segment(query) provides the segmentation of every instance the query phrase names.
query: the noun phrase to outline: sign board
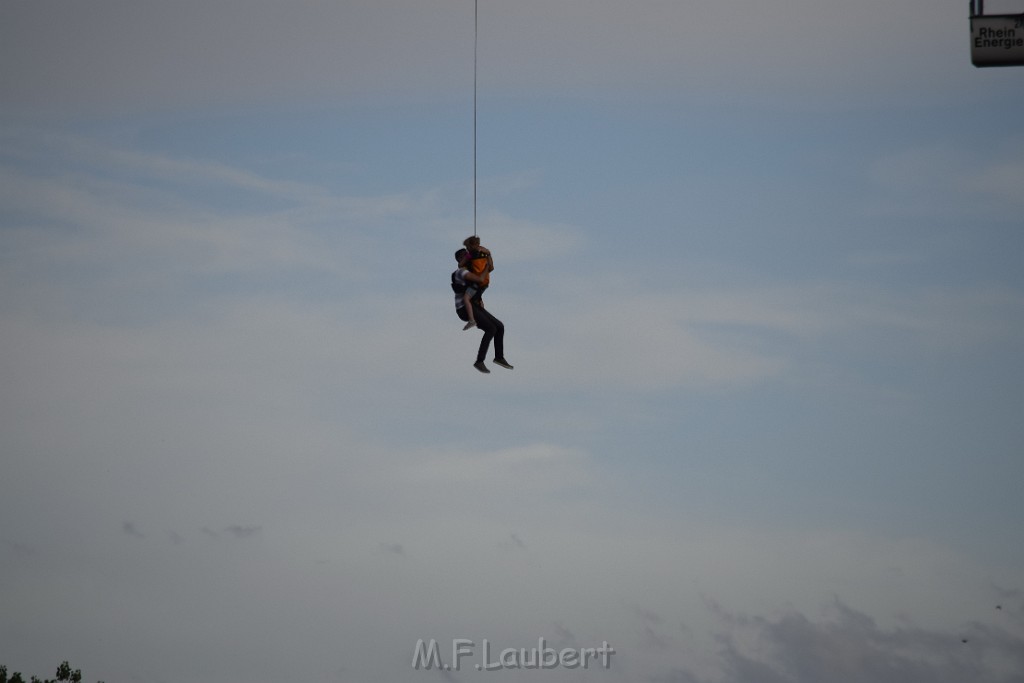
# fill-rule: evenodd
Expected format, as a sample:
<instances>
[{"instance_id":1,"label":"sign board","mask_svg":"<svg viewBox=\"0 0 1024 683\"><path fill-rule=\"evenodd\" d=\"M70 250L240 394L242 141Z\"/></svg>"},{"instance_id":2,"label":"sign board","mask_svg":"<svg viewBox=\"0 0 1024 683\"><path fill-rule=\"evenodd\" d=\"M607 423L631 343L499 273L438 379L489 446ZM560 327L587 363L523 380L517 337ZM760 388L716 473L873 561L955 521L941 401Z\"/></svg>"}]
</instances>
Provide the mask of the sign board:
<instances>
[{"instance_id":1,"label":"sign board","mask_svg":"<svg viewBox=\"0 0 1024 683\"><path fill-rule=\"evenodd\" d=\"M977 15L971 17L971 62L977 67L1006 66L1024 65L1024 14L1018 15Z\"/></svg>"}]
</instances>

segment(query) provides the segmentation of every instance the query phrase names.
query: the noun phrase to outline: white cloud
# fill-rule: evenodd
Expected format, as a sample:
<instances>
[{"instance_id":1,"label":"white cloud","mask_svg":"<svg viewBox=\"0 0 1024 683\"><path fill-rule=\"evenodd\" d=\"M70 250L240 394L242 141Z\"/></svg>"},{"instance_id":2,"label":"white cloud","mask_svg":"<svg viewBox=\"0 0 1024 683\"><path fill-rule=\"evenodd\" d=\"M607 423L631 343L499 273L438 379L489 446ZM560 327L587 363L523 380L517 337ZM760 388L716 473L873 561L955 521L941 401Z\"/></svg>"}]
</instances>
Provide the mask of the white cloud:
<instances>
[{"instance_id":1,"label":"white cloud","mask_svg":"<svg viewBox=\"0 0 1024 683\"><path fill-rule=\"evenodd\" d=\"M774 379L810 379L808 373L822 372L821 359L831 355L831 363L858 349L872 348L914 359L924 353L941 355L1013 343L1022 334L1017 324L1024 302L1015 290L997 287L947 288L937 287L895 291L873 286L829 284L753 288L649 291L605 277L579 282L555 278L550 288L540 287L535 295L492 295L494 312L506 322L507 357L522 361L522 371L547 388L616 387L641 391L688 387L743 387ZM475 346L461 341L467 357ZM544 291L558 292L547 298Z\"/></svg>"},{"instance_id":2,"label":"white cloud","mask_svg":"<svg viewBox=\"0 0 1024 683\"><path fill-rule=\"evenodd\" d=\"M607 680L651 680L672 670L688 671L701 682L730 675L729 662L707 657L705 633L716 627L701 596L719 599L751 615L770 613L789 601L805 614L834 591L876 618L880 637L889 637L896 611L911 613L928 629L953 628L984 598L984 579L1017 586L1020 571L992 569L934 543L867 537L826 528L785 532L660 514L563 428L561 440L537 439L520 425L514 438L480 434L477 408L490 393L507 418L517 400L538 401L537 382L549 381L528 364L503 377L479 378L459 357L457 326L434 322L426 294L397 299L368 297L334 307L285 301L217 299L195 318L125 326L4 318L4 439L16 452L0 532L7 543L38 544L42 556L25 556L9 572L10 605L45 620L71 612L62 622L72 632L106 624L106 640L75 664L110 679L146 668L186 681L181 653L210 681L243 672L250 681L319 676L328 663L344 664L353 678L419 681L408 662L416 637L474 637L518 647L569 630L582 647L610 640L624 655ZM691 338L687 326L737 324L826 337L858 326L839 310L818 321L829 298L745 291L655 300L673 315L663 329L669 342L715 350L717 362L757 350L738 343L739 351ZM542 367L559 382L625 384L632 389L664 386L653 373L626 381L618 345L629 342L601 313L640 319L651 301L595 297L580 313L530 345L539 358L548 339L562 340L575 323L613 339L596 345L592 368ZM841 640L830 620L760 619L767 638L793 622L832 645ZM669 380L735 381L726 370L670 368ZM763 660L737 641L732 655L788 673L791 661ZM45 489L55 499L28 519L12 514ZM410 357L405 325L418 329L415 342L431 348L430 358ZM77 566L40 570L65 552L81 552ZM400 434L411 420L425 443L411 446ZM777 642L783 654L811 656L788 641ZM281 651L282 626L301 634ZM868 311L860 317L893 325L889 316ZM550 680L574 680L572 672L556 672ZM162 606L158 621L146 617L154 604ZM873 640L868 655L890 651ZM662 620L635 619L638 608ZM215 641L219 655L201 654Z\"/></svg>"},{"instance_id":3,"label":"white cloud","mask_svg":"<svg viewBox=\"0 0 1024 683\"><path fill-rule=\"evenodd\" d=\"M524 220L496 213L488 213L481 217L479 233L485 244L495 253L496 267L506 260L512 262L528 262L547 261L567 256L571 258L573 253L582 248L586 243L583 231L575 226Z\"/></svg>"},{"instance_id":4,"label":"white cloud","mask_svg":"<svg viewBox=\"0 0 1024 683\"><path fill-rule=\"evenodd\" d=\"M664 306L664 297L638 296L602 300L598 298L576 301L558 297L556 301L536 307L525 328L516 331L517 337L526 339L526 353L520 355L526 368L533 368L545 384L580 387L610 385L637 389L662 389L682 385L708 385L741 383L759 380L778 374L786 364L782 360L741 345L729 347L718 345L689 326L676 306ZM529 341L546 338L544 343Z\"/></svg>"},{"instance_id":5,"label":"white cloud","mask_svg":"<svg viewBox=\"0 0 1024 683\"><path fill-rule=\"evenodd\" d=\"M546 444L533 444L488 452L485 447L464 453L446 453L431 457L416 457L417 461L407 474L414 481L430 486L443 483L459 483L475 486L493 487L499 485L517 488L529 485L548 490L583 484L593 477L587 470L585 454L577 450ZM467 424L467 432L472 432L472 426ZM460 436L466 440L469 434Z\"/></svg>"},{"instance_id":6,"label":"white cloud","mask_svg":"<svg viewBox=\"0 0 1024 683\"><path fill-rule=\"evenodd\" d=\"M868 170L868 177L883 193L869 205L869 212L885 215L928 217L948 219L953 217L973 221L990 218L1012 220L1019 214L1022 194L1019 189L1024 186L1024 167L1018 160L1023 146L1018 137L999 140L998 146L968 149L950 144L936 144L893 151L876 160Z\"/></svg>"},{"instance_id":7,"label":"white cloud","mask_svg":"<svg viewBox=\"0 0 1024 683\"><path fill-rule=\"evenodd\" d=\"M584 231L576 226L551 222L540 222L522 219L493 211L480 214L477 233L483 244L493 251L497 272L494 277L501 278L504 264L513 263L517 264L543 262L550 264L553 260L572 255L575 251L584 248L587 242ZM452 254L472 232L472 225L467 226L463 221L444 220L435 222L437 242ZM450 262L454 270L454 259Z\"/></svg>"},{"instance_id":8,"label":"white cloud","mask_svg":"<svg viewBox=\"0 0 1024 683\"><path fill-rule=\"evenodd\" d=\"M967 189L1005 204L1009 207L1024 207L1024 193L1020 192L1024 185L1024 164L1016 161L997 162L978 170L975 174L966 181Z\"/></svg>"},{"instance_id":9,"label":"white cloud","mask_svg":"<svg viewBox=\"0 0 1024 683\"><path fill-rule=\"evenodd\" d=\"M1012 286L922 287L848 284L684 288L642 276L630 262L595 271L574 251L596 248L586 229L496 215L494 309L508 323L509 356L518 369L482 377L469 367L479 332L460 332L442 270L385 284L358 259L393 222L438 226L451 216L445 188L377 197L339 197L316 186L269 178L219 163L141 154L68 139L47 146L21 142L5 167L2 203L17 224L0 233L4 262L0 317L0 416L6 489L0 503L4 605L25 618L0 626L0 642L39 657L49 642L81 642L89 663L68 652L75 665L111 680L330 680L344 666L343 680L419 681L408 662L416 637L489 637L524 646L546 633L587 646L609 638L622 652L622 669L592 675L599 680L644 681L674 671L678 680L723 680L741 660L789 678L808 654L777 634L795 624L830 657L853 619L802 617L834 592L872 617L867 645L849 658L857 672L868 654L903 656L888 647L896 611L910 614L929 632L979 620L985 581L1019 587L1021 572L929 541L847 532L813 518L788 531L752 513L730 526L738 500L726 497L700 519L684 504L659 507L648 483L666 471L646 450L687 452L690 434L674 436L676 414L661 415L651 438L637 425L671 390L699 402L711 393L745 397L750 385L810 376L827 385L830 363L871 384L872 360L932 355L911 370L958 364L990 347L1018 348L1024 301ZM703 596L734 605L746 616L725 626L764 635L782 661L739 646L695 669L688 655L707 643L714 627ZM246 192L281 205L222 206L191 194L193 187ZM630 439L637 449L615 464L599 457L603 439ZM534 260L567 253L558 272ZM327 275L313 284L291 282L320 269ZM803 618L771 616L784 602ZM905 439L935 438L916 426ZM798 416L778 429L806 429ZM833 398L840 386L805 399Z\"/></svg>"}]
</instances>

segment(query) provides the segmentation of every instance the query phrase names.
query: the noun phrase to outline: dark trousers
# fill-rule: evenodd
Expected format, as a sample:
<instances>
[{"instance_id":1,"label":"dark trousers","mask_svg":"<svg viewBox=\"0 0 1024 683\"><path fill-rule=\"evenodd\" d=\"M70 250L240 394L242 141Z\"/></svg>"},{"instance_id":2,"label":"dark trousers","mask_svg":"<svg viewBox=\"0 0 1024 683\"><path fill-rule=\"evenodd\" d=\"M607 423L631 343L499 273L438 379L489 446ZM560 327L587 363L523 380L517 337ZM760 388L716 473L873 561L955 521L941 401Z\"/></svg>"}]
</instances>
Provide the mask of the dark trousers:
<instances>
[{"instance_id":1,"label":"dark trousers","mask_svg":"<svg viewBox=\"0 0 1024 683\"><path fill-rule=\"evenodd\" d=\"M504 358L503 349L503 343L504 327L503 323L479 305L473 304L473 313L476 324L484 333L480 343L476 362L484 361L492 339L494 340L495 358ZM464 308L460 308L456 311L462 321L468 321L468 317Z\"/></svg>"}]
</instances>

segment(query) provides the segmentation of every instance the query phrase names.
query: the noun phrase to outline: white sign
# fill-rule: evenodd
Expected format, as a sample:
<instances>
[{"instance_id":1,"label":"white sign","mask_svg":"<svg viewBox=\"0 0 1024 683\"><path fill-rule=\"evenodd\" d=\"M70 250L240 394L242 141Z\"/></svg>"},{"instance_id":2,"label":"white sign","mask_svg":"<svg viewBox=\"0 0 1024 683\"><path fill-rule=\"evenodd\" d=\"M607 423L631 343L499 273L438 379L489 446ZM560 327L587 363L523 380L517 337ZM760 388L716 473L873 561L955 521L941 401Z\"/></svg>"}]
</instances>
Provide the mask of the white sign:
<instances>
[{"instance_id":1,"label":"white sign","mask_svg":"<svg viewBox=\"0 0 1024 683\"><path fill-rule=\"evenodd\" d=\"M991 15L971 17L971 53L972 63L977 67L1024 65L1024 14L1020 15Z\"/></svg>"}]
</instances>

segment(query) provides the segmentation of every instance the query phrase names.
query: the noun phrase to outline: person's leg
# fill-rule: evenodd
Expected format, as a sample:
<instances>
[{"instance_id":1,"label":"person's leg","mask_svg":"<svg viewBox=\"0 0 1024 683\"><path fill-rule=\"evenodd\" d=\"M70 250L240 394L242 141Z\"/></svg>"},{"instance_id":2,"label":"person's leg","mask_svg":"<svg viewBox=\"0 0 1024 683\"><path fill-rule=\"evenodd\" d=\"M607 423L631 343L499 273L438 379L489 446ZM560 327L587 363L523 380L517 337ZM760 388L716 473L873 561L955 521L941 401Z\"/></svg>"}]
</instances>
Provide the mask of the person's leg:
<instances>
[{"instance_id":1,"label":"person's leg","mask_svg":"<svg viewBox=\"0 0 1024 683\"><path fill-rule=\"evenodd\" d=\"M496 326L494 337L495 355L493 360L497 364L510 370L514 367L505 359L503 346L504 326L502 322L492 316L494 322Z\"/></svg>"},{"instance_id":2,"label":"person's leg","mask_svg":"<svg viewBox=\"0 0 1024 683\"><path fill-rule=\"evenodd\" d=\"M478 306L474 305L474 316L478 328L484 332L480 344L477 357L477 363L481 363L485 360L491 341L500 330L503 334L503 327L500 322L486 310Z\"/></svg>"},{"instance_id":3,"label":"person's leg","mask_svg":"<svg viewBox=\"0 0 1024 683\"><path fill-rule=\"evenodd\" d=\"M494 340L495 359L504 359L503 346L504 326L502 322L491 314L492 323L494 327Z\"/></svg>"},{"instance_id":4,"label":"person's leg","mask_svg":"<svg viewBox=\"0 0 1024 683\"><path fill-rule=\"evenodd\" d=\"M477 307L476 312L478 328L485 329L485 336L486 344L483 339L482 341L478 362L482 361L486 355L487 348L492 337L493 338L495 350L494 362L508 369L513 369L513 366L506 361L504 357L503 346L504 324L500 320L484 309ZM486 318L486 325L481 321Z\"/></svg>"},{"instance_id":5,"label":"person's leg","mask_svg":"<svg viewBox=\"0 0 1024 683\"><path fill-rule=\"evenodd\" d=\"M468 288L463 298L465 304L462 310L466 313L468 319L463 329L464 331L476 326L473 314L472 300L475 290L471 288Z\"/></svg>"},{"instance_id":6,"label":"person's leg","mask_svg":"<svg viewBox=\"0 0 1024 683\"><path fill-rule=\"evenodd\" d=\"M457 313L460 319L466 323L463 329L464 331L476 326L472 316L472 311L466 307L462 308L457 308Z\"/></svg>"}]
</instances>

